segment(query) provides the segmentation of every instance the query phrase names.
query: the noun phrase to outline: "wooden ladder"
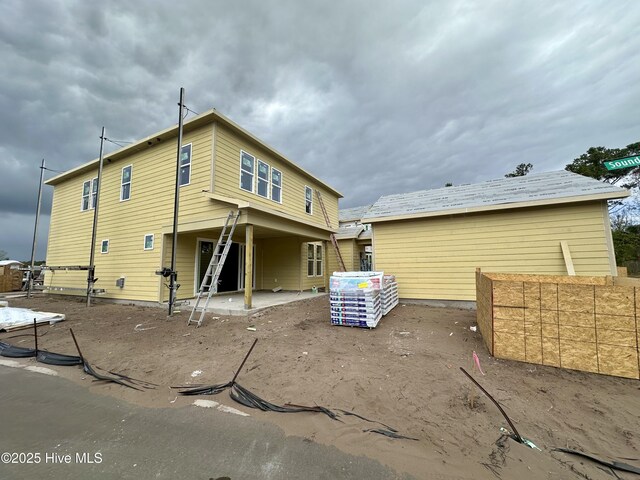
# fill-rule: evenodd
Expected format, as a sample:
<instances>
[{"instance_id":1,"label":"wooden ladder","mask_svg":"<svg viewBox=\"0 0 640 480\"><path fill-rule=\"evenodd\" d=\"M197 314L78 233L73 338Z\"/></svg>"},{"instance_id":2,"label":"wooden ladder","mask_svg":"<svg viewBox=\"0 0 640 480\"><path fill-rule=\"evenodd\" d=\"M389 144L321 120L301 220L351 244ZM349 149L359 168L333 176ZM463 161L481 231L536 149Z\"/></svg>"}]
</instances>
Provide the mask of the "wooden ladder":
<instances>
[{"instance_id":1,"label":"wooden ladder","mask_svg":"<svg viewBox=\"0 0 640 480\"><path fill-rule=\"evenodd\" d=\"M201 326L207 307L212 295L217 292L219 278L232 243L232 238L241 212L230 211L227 217L205 274L202 280L196 299L195 303L188 320L187 326L193 322L197 322L197 327ZM201 309L198 319L195 318L199 308ZM204 298L204 305L200 307L200 303Z\"/></svg>"},{"instance_id":2,"label":"wooden ladder","mask_svg":"<svg viewBox=\"0 0 640 480\"><path fill-rule=\"evenodd\" d=\"M338 265L341 271L346 271L345 263L342 256L334 233L330 233L330 239L337 257ZM323 201L322 196L320 191L316 190L316 196L327 225L327 227L332 228L330 220Z\"/></svg>"}]
</instances>

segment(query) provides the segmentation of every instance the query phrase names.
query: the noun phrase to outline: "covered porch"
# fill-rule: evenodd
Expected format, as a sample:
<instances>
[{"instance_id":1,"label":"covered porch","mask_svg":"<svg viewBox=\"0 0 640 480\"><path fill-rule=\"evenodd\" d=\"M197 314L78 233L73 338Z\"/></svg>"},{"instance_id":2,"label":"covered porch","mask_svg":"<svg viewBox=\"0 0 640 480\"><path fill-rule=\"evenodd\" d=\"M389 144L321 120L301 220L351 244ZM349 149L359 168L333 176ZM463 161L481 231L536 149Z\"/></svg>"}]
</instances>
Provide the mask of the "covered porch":
<instances>
[{"instance_id":1,"label":"covered porch","mask_svg":"<svg viewBox=\"0 0 640 480\"><path fill-rule=\"evenodd\" d=\"M237 223L228 254L218 281L218 292L211 299L208 310L236 311L242 306L242 314L261 308L306 297L299 293L323 288L328 285L326 262L326 251L331 230L247 209L242 209ZM179 226L176 256L177 283L181 285L177 292L177 299L181 301L193 299L197 294L221 233L226 216ZM165 231L163 237L163 265L169 265L171 257L171 234ZM168 290L162 281L160 296L161 301L168 301Z\"/></svg>"}]
</instances>

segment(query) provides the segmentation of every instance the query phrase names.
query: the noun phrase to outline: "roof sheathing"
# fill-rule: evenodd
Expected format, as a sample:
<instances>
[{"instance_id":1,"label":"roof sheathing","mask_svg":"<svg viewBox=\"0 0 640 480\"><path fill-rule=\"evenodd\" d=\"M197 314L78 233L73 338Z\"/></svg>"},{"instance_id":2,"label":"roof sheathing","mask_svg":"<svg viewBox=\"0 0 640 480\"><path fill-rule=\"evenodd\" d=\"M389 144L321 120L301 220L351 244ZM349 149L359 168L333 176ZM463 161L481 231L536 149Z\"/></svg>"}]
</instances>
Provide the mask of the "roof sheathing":
<instances>
[{"instance_id":1,"label":"roof sheathing","mask_svg":"<svg viewBox=\"0 0 640 480\"><path fill-rule=\"evenodd\" d=\"M212 109L186 121L183 126L185 133L212 122L217 121L230 127L234 130L266 150L304 176L314 181L339 197L344 197L341 193L308 172L237 124L214 109ZM115 161L155 145L160 142L168 140L178 135L178 126L176 125L151 135L129 145L104 156L105 160L109 159ZM98 158L44 181L48 185L55 185L67 179L98 167Z\"/></svg>"},{"instance_id":2,"label":"roof sheathing","mask_svg":"<svg viewBox=\"0 0 640 480\"><path fill-rule=\"evenodd\" d=\"M366 205L364 206L355 207L344 209L339 209L339 222L360 221L361 219L373 205Z\"/></svg>"},{"instance_id":3,"label":"roof sheathing","mask_svg":"<svg viewBox=\"0 0 640 480\"><path fill-rule=\"evenodd\" d=\"M566 171L556 171L520 177L499 179L475 184L449 187L381 197L371 208L362 220L363 223L387 221L414 218L467 213L514 208L596 200L604 200L627 197L629 193L624 189Z\"/></svg>"}]
</instances>

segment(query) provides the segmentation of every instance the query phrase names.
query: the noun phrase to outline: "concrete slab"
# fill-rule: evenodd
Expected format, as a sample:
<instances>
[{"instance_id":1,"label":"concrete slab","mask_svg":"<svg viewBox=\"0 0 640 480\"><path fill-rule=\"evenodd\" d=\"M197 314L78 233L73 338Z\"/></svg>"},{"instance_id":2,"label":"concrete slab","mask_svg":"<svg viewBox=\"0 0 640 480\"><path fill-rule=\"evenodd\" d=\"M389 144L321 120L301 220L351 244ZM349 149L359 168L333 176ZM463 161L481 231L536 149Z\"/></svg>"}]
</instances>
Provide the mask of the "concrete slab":
<instances>
[{"instance_id":1,"label":"concrete slab","mask_svg":"<svg viewBox=\"0 0 640 480\"><path fill-rule=\"evenodd\" d=\"M226 294L219 294L211 298L208 305L207 311L214 314L237 316L243 316L250 315L266 308L270 307L327 295L326 293L313 293L309 291L282 291L278 292L264 291L254 291L252 300L253 308L248 310L244 310L244 296L243 292L237 292ZM196 299L191 299L186 301L181 302L180 310L184 311L192 309Z\"/></svg>"}]
</instances>

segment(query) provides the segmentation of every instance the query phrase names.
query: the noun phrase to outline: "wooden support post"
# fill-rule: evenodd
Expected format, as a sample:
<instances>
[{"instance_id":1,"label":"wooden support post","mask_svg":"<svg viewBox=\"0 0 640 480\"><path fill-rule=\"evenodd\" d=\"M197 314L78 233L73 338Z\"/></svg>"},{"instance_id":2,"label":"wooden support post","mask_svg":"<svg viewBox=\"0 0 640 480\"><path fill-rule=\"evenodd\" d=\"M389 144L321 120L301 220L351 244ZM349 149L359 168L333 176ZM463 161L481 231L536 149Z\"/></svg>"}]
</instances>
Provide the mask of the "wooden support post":
<instances>
[{"instance_id":1,"label":"wooden support post","mask_svg":"<svg viewBox=\"0 0 640 480\"><path fill-rule=\"evenodd\" d=\"M324 282L325 292L329 292L329 287L330 275L333 273L329 271L328 251L327 246L328 248L328 244L327 240L322 242L323 248L323 264Z\"/></svg>"},{"instance_id":2,"label":"wooden support post","mask_svg":"<svg viewBox=\"0 0 640 480\"><path fill-rule=\"evenodd\" d=\"M571 276L575 276L576 274L573 263L568 243L565 241L561 241L560 243L565 263L567 274Z\"/></svg>"},{"instance_id":3,"label":"wooden support post","mask_svg":"<svg viewBox=\"0 0 640 480\"><path fill-rule=\"evenodd\" d=\"M245 276L244 305L244 309L251 309L252 305L253 271L253 224L247 224L245 228L245 270L244 274Z\"/></svg>"}]
</instances>

